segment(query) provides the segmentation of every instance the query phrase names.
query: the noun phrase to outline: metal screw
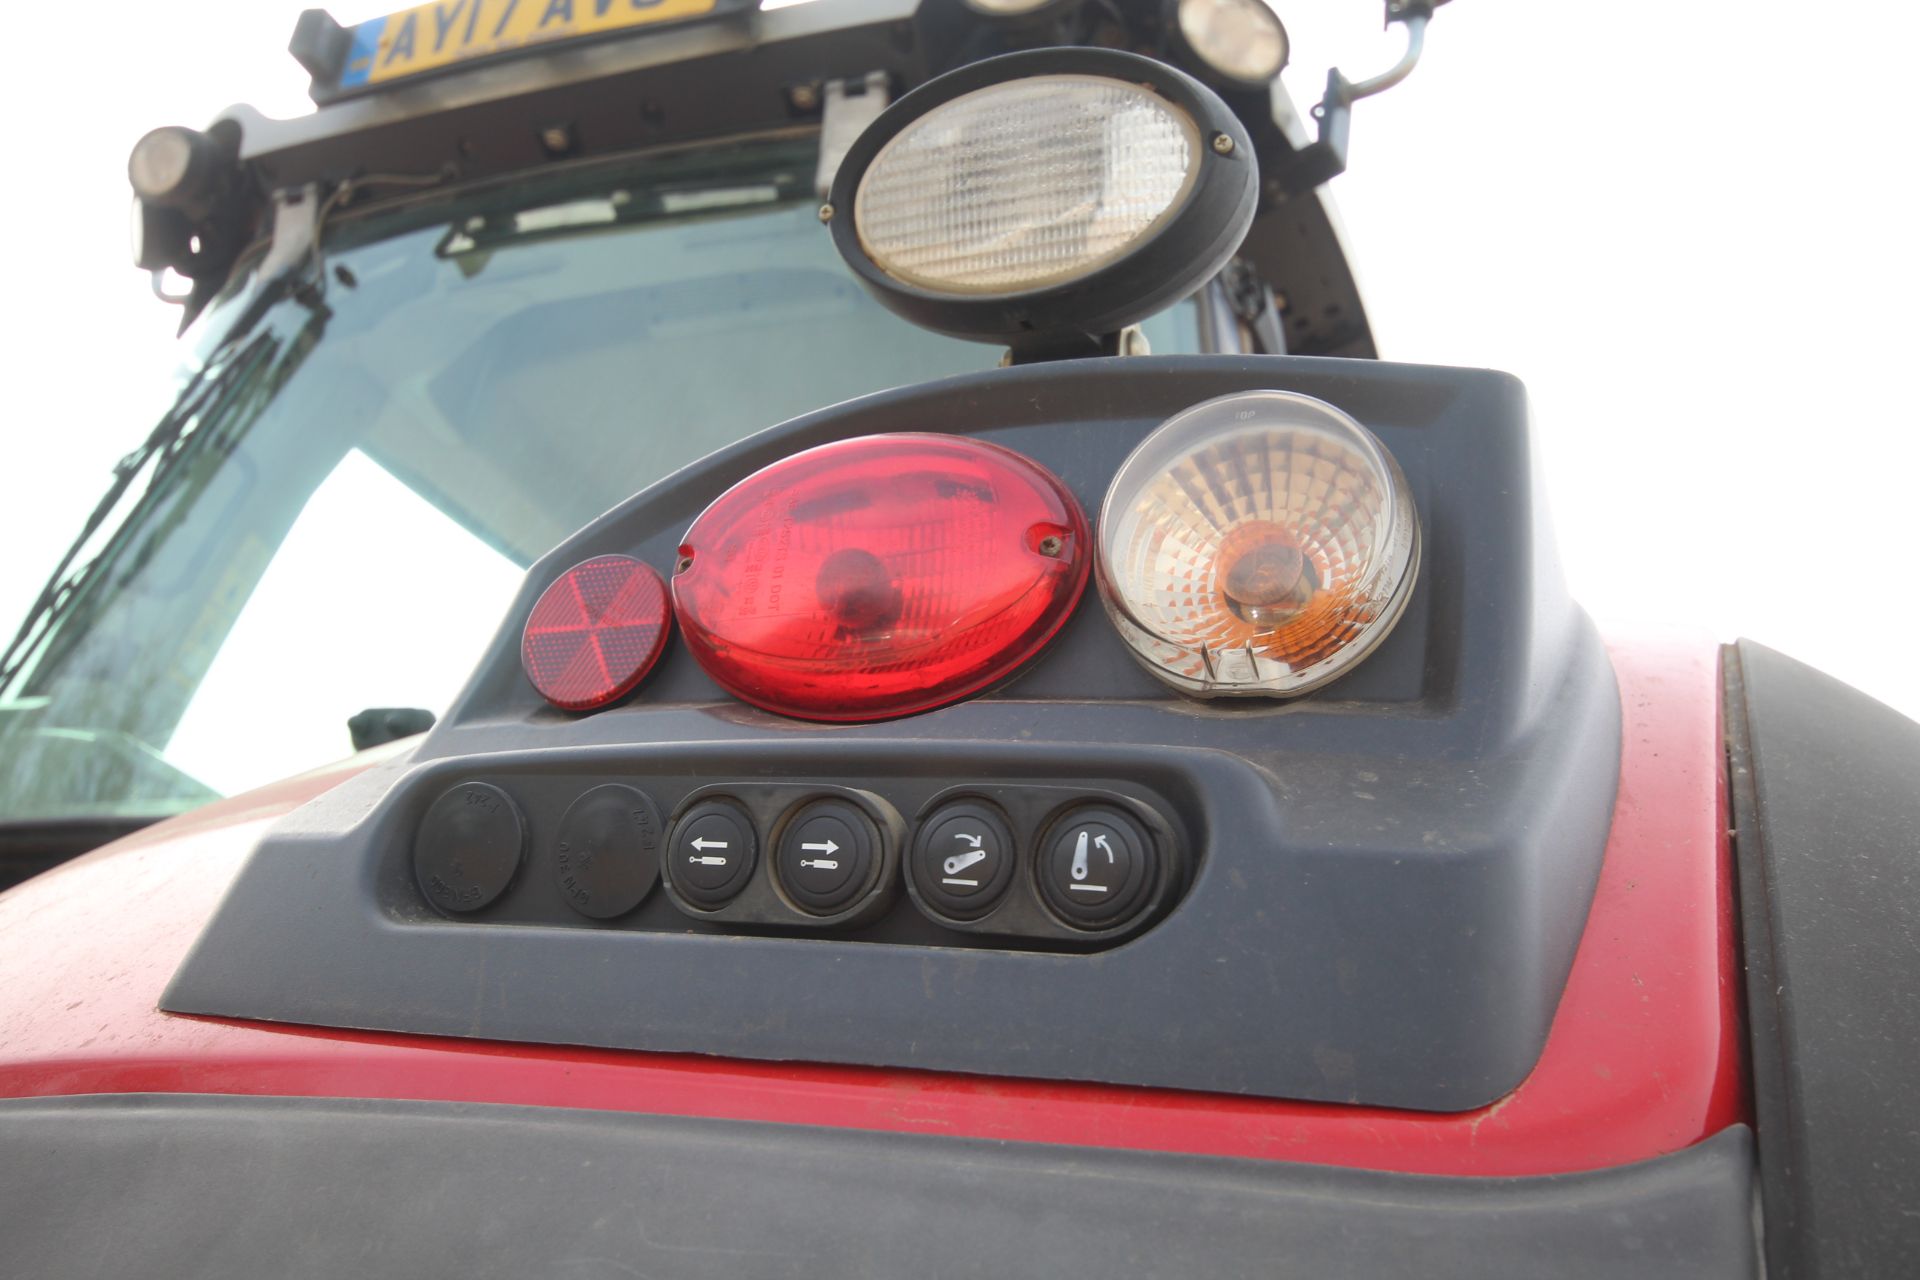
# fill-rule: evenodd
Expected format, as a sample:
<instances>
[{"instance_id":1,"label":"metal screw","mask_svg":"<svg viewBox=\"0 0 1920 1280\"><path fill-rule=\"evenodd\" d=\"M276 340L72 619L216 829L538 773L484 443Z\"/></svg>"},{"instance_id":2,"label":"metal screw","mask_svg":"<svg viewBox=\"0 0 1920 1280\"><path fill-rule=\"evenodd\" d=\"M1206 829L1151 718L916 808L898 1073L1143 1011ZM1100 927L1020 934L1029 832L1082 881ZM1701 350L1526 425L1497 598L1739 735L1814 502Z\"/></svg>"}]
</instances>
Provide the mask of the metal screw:
<instances>
[{"instance_id":1,"label":"metal screw","mask_svg":"<svg viewBox=\"0 0 1920 1280\"><path fill-rule=\"evenodd\" d=\"M1223 156L1229 155L1234 151L1235 145L1231 137L1223 133L1216 133L1213 138L1211 144L1214 152Z\"/></svg>"},{"instance_id":2,"label":"metal screw","mask_svg":"<svg viewBox=\"0 0 1920 1280\"><path fill-rule=\"evenodd\" d=\"M809 84L800 84L792 87L789 91L789 99L791 107L798 112L806 113L815 110L820 104L819 92L816 86Z\"/></svg>"},{"instance_id":3,"label":"metal screw","mask_svg":"<svg viewBox=\"0 0 1920 1280\"><path fill-rule=\"evenodd\" d=\"M818 211L819 220L824 223L830 222L834 215L834 207L830 204L823 204Z\"/></svg>"},{"instance_id":4,"label":"metal screw","mask_svg":"<svg viewBox=\"0 0 1920 1280\"><path fill-rule=\"evenodd\" d=\"M1050 535L1038 541L1037 548L1038 552L1044 556L1056 557L1062 552L1064 545L1063 539L1056 535Z\"/></svg>"},{"instance_id":5,"label":"metal screw","mask_svg":"<svg viewBox=\"0 0 1920 1280\"><path fill-rule=\"evenodd\" d=\"M565 152L571 148L571 138L569 129L564 126L550 126L541 131L541 139L544 146L548 151L555 153Z\"/></svg>"}]
</instances>

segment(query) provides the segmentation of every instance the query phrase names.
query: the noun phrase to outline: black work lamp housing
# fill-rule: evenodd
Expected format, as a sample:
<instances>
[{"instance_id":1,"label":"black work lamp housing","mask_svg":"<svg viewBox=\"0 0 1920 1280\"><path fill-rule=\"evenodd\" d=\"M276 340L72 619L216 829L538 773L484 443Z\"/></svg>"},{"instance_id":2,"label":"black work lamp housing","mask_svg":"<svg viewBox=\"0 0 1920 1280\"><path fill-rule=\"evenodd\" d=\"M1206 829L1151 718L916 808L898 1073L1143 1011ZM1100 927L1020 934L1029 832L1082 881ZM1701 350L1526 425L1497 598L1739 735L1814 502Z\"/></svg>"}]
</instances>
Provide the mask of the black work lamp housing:
<instances>
[{"instance_id":1,"label":"black work lamp housing","mask_svg":"<svg viewBox=\"0 0 1920 1280\"><path fill-rule=\"evenodd\" d=\"M1256 210L1258 165L1244 127L1214 92L1184 73L1151 59L1107 49L1065 48L1015 53L974 63L932 80L888 108L856 140L837 171L824 215L841 256L882 304L915 324L959 338L1009 345L1019 359L1110 351L1119 332L1193 293L1237 252Z\"/></svg>"}]
</instances>

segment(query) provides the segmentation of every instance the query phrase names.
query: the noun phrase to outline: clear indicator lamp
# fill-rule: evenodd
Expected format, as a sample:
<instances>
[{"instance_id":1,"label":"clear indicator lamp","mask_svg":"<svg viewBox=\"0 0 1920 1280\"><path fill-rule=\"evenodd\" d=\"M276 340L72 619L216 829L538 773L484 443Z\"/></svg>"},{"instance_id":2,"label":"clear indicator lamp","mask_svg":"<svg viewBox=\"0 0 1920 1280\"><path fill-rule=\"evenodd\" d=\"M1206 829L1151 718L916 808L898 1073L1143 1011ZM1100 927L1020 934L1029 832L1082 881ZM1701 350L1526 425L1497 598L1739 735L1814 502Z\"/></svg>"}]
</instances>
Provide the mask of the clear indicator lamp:
<instances>
[{"instance_id":1,"label":"clear indicator lamp","mask_svg":"<svg viewBox=\"0 0 1920 1280\"><path fill-rule=\"evenodd\" d=\"M1420 531L1405 481L1395 461L1375 437L1352 418L1322 401L1285 391L1256 391L1210 400L1178 414L1149 436L1122 467L1108 493L1100 524L1099 580L1108 612L1137 658L1164 681L1190 694L1288 696L1311 691L1352 668L1383 639L1400 617L1417 575Z\"/></svg>"}]
</instances>

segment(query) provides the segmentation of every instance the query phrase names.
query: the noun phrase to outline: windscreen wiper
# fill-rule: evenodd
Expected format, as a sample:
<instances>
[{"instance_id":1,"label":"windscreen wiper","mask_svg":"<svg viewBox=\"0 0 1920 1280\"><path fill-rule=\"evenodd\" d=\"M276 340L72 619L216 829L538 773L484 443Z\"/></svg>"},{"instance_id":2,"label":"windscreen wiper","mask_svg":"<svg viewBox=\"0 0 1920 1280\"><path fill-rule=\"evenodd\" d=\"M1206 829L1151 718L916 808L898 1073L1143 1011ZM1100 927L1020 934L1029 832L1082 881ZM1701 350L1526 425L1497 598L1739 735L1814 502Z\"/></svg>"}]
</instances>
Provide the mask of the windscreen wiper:
<instances>
[{"instance_id":1,"label":"windscreen wiper","mask_svg":"<svg viewBox=\"0 0 1920 1280\"><path fill-rule=\"evenodd\" d=\"M118 506L139 475L153 463L153 475L139 501L143 503L157 491L198 421L271 358L280 340L268 331L242 344L226 345L199 369L143 442L115 464L110 485L89 515L75 540L64 552L4 653L0 653L0 691L10 687L40 640L51 633L56 622L71 608L104 555L97 555L76 567L74 562Z\"/></svg>"},{"instance_id":2,"label":"windscreen wiper","mask_svg":"<svg viewBox=\"0 0 1920 1280\"><path fill-rule=\"evenodd\" d=\"M272 368L284 340L270 330L247 338L280 303L291 298L310 313L279 364L279 377L288 377L318 342L332 313L325 300L326 273L320 245L328 214L370 186L432 187L452 178L450 169L429 174L380 174L342 183L323 201L306 192L299 201L286 201L276 217L273 243L260 269L264 280L204 364L197 370L143 443L116 463L109 487L61 558L0 658L0 693L10 688L41 641L52 634L55 625L74 605L110 547L75 567L75 562L150 462L154 464L152 478L127 518L128 523L161 491L174 461L198 427L261 371Z\"/></svg>"}]
</instances>

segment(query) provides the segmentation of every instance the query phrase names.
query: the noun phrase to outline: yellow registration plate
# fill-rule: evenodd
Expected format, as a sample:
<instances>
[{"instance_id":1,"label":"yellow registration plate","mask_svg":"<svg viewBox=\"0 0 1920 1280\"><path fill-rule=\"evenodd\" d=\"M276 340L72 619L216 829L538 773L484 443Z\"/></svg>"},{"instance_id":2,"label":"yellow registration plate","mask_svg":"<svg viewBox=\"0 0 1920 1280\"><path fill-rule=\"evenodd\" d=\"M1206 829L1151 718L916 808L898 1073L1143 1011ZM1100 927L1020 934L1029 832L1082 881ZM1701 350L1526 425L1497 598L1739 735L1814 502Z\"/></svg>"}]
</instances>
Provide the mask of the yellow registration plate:
<instances>
[{"instance_id":1,"label":"yellow registration plate","mask_svg":"<svg viewBox=\"0 0 1920 1280\"><path fill-rule=\"evenodd\" d=\"M353 43L337 87L343 91L379 85L478 58L517 51L552 42L574 40L645 25L696 18L714 13L721 0L436 0L354 26Z\"/></svg>"}]
</instances>

